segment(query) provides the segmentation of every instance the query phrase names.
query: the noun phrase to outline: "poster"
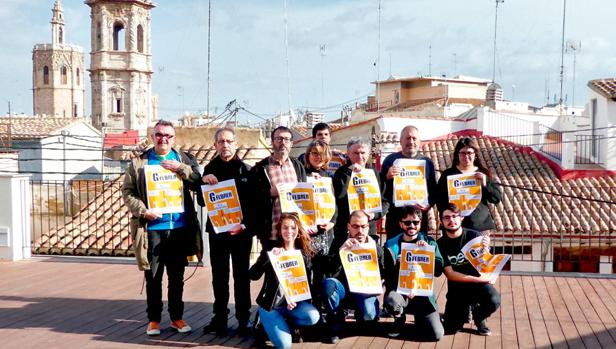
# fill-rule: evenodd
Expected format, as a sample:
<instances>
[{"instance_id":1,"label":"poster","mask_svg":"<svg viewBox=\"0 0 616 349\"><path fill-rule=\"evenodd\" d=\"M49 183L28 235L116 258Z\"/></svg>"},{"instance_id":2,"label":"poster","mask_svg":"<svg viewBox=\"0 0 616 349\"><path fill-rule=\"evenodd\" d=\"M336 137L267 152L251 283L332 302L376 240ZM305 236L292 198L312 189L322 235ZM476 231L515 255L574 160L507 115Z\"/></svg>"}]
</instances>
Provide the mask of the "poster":
<instances>
[{"instance_id":1,"label":"poster","mask_svg":"<svg viewBox=\"0 0 616 349\"><path fill-rule=\"evenodd\" d=\"M433 295L433 283L435 263L435 247L430 245L424 246L419 246L415 244L402 242L401 246L400 265L397 293L409 296L429 296Z\"/></svg>"},{"instance_id":2,"label":"poster","mask_svg":"<svg viewBox=\"0 0 616 349\"><path fill-rule=\"evenodd\" d=\"M148 208L156 213L162 214L173 213L180 213L184 212L183 199L183 182L176 173L166 169L159 165L144 165L144 171L146 183L147 201Z\"/></svg>"},{"instance_id":3,"label":"poster","mask_svg":"<svg viewBox=\"0 0 616 349\"><path fill-rule=\"evenodd\" d=\"M303 300L311 299L310 289L306 271L301 251L297 250L285 251L276 256L271 252L267 252L279 282L282 287L287 303L294 302L296 303Z\"/></svg>"},{"instance_id":4,"label":"poster","mask_svg":"<svg viewBox=\"0 0 616 349\"><path fill-rule=\"evenodd\" d=\"M335 198L332 185L332 178L324 177L317 179L308 175L307 182L313 185L314 201L314 206L316 213L316 225L326 224L330 222L336 210Z\"/></svg>"},{"instance_id":5,"label":"poster","mask_svg":"<svg viewBox=\"0 0 616 349\"><path fill-rule=\"evenodd\" d=\"M206 205L207 213L216 234L230 231L241 226L243 216L236 185L234 179L230 179L214 185L202 185L202 190Z\"/></svg>"},{"instance_id":6,"label":"poster","mask_svg":"<svg viewBox=\"0 0 616 349\"><path fill-rule=\"evenodd\" d=\"M425 173L426 169L426 160L404 159L397 159L392 165L402 167L400 174L396 175L393 180L393 189L394 193L393 197L395 206L400 207L418 204L424 206L429 206L427 186Z\"/></svg>"},{"instance_id":7,"label":"poster","mask_svg":"<svg viewBox=\"0 0 616 349\"><path fill-rule=\"evenodd\" d=\"M346 164L347 160L347 158L345 154L338 151L332 151L332 156L328 165L328 169L327 170L328 174L332 177L338 169L342 166Z\"/></svg>"},{"instance_id":8,"label":"poster","mask_svg":"<svg viewBox=\"0 0 616 349\"><path fill-rule=\"evenodd\" d=\"M349 249L340 249L339 253L348 283L350 292L365 294L382 294L382 284L377 255L376 245L373 241L367 243L354 245Z\"/></svg>"},{"instance_id":9,"label":"poster","mask_svg":"<svg viewBox=\"0 0 616 349\"><path fill-rule=\"evenodd\" d=\"M353 172L349 181L347 191L349 206L349 213L358 210L363 210L369 213L382 213L381 200L381 194L379 185L375 174L372 169L364 169L359 172Z\"/></svg>"},{"instance_id":10,"label":"poster","mask_svg":"<svg viewBox=\"0 0 616 349\"><path fill-rule=\"evenodd\" d=\"M482 195L481 180L476 177L476 172L467 174L451 175L447 177L447 183L449 202L454 203L460 210L461 216L467 216L471 214L480 203Z\"/></svg>"},{"instance_id":11,"label":"poster","mask_svg":"<svg viewBox=\"0 0 616 349\"><path fill-rule=\"evenodd\" d=\"M300 182L301 183L282 183L277 185L277 189L279 194L279 198L281 207L281 212L286 213L297 213L304 227L316 229L316 213L315 208L313 186L312 184Z\"/></svg>"},{"instance_id":12,"label":"poster","mask_svg":"<svg viewBox=\"0 0 616 349\"><path fill-rule=\"evenodd\" d=\"M474 266L477 271L483 275L487 275L490 279L490 283L495 283L495 282L504 266L510 259L511 255L501 254L493 255L489 252L489 248L485 248L482 242L484 236L479 236L466 243L462 249L462 252L468 261Z\"/></svg>"}]
</instances>

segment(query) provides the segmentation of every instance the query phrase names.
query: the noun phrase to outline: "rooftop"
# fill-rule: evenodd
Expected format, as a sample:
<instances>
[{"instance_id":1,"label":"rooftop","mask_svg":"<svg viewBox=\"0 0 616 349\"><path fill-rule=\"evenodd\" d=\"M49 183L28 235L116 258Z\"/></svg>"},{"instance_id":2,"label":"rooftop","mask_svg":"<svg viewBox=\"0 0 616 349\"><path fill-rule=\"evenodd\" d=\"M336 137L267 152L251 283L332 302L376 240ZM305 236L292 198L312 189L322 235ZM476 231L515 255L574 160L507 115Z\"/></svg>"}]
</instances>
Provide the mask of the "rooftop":
<instances>
[{"instance_id":1,"label":"rooftop","mask_svg":"<svg viewBox=\"0 0 616 349\"><path fill-rule=\"evenodd\" d=\"M592 80L588 82L588 87L607 98L612 100L616 100L616 78L608 78L606 79L602 79Z\"/></svg>"},{"instance_id":2,"label":"rooftop","mask_svg":"<svg viewBox=\"0 0 616 349\"><path fill-rule=\"evenodd\" d=\"M38 139L47 137L54 134L59 134L60 131L72 125L86 121L82 118L66 118L45 116L21 117L22 116L10 117L2 116L0 119L0 136L4 138L8 137L9 131L11 135L12 139Z\"/></svg>"}]
</instances>

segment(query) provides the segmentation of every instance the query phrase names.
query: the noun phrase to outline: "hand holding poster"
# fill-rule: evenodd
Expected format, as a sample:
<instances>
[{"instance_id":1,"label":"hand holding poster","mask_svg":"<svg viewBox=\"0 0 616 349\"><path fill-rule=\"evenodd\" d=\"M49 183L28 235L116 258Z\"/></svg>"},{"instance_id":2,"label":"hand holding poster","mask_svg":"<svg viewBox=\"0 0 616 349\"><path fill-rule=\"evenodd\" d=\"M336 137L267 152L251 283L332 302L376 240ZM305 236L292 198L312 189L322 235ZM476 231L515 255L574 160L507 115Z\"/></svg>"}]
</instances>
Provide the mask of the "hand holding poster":
<instances>
[{"instance_id":1,"label":"hand holding poster","mask_svg":"<svg viewBox=\"0 0 616 349\"><path fill-rule=\"evenodd\" d=\"M365 294L382 294L382 285L375 242L353 245L350 249L341 249L339 253L348 283L350 292Z\"/></svg>"},{"instance_id":2,"label":"hand holding poster","mask_svg":"<svg viewBox=\"0 0 616 349\"><path fill-rule=\"evenodd\" d=\"M309 183L282 183L277 185L281 208L281 212L286 213L297 213L304 227L316 229L316 215L314 201L313 185Z\"/></svg>"},{"instance_id":3,"label":"hand holding poster","mask_svg":"<svg viewBox=\"0 0 616 349\"><path fill-rule=\"evenodd\" d=\"M303 300L311 299L310 289L306 271L301 251L297 250L285 251L278 255L268 251L269 258L279 282L282 287L287 303L294 302L296 303Z\"/></svg>"},{"instance_id":4,"label":"hand holding poster","mask_svg":"<svg viewBox=\"0 0 616 349\"><path fill-rule=\"evenodd\" d=\"M400 263L398 286L396 292L400 294L412 297L417 296L431 296L433 293L433 283L435 259L435 247L430 245L424 246L419 246L415 244L402 242L401 246Z\"/></svg>"},{"instance_id":5,"label":"hand holding poster","mask_svg":"<svg viewBox=\"0 0 616 349\"><path fill-rule=\"evenodd\" d=\"M327 177L321 177L318 179L313 178L315 177L307 176L307 182L313 184L314 200L314 205L316 213L316 225L326 224L330 222L335 212L336 207L335 204L335 199L332 187L332 179Z\"/></svg>"},{"instance_id":6,"label":"hand holding poster","mask_svg":"<svg viewBox=\"0 0 616 349\"><path fill-rule=\"evenodd\" d=\"M238 194L234 178L214 185L202 185L203 196L205 199L208 216L216 233L228 232L241 226L243 216Z\"/></svg>"},{"instance_id":7,"label":"hand holding poster","mask_svg":"<svg viewBox=\"0 0 616 349\"><path fill-rule=\"evenodd\" d=\"M489 277L491 283L495 282L504 266L510 259L511 255L501 254L493 255L488 251L490 250L483 245L483 236L479 236L469 241L462 249L462 252L466 258L475 268L478 272Z\"/></svg>"},{"instance_id":8,"label":"hand holding poster","mask_svg":"<svg viewBox=\"0 0 616 349\"><path fill-rule=\"evenodd\" d=\"M176 173L166 169L159 165L144 165L144 171L146 183L147 200L148 208L153 211L160 214L175 213L180 213L184 212L183 199L183 182Z\"/></svg>"},{"instance_id":9,"label":"hand holding poster","mask_svg":"<svg viewBox=\"0 0 616 349\"><path fill-rule=\"evenodd\" d=\"M368 213L378 213L382 212L380 188L374 171L370 169L363 169L361 172L352 172L352 174L347 189L347 193L349 205L349 213L358 210L363 210Z\"/></svg>"},{"instance_id":10,"label":"hand holding poster","mask_svg":"<svg viewBox=\"0 0 616 349\"><path fill-rule=\"evenodd\" d=\"M462 216L467 216L472 213L481 201L482 196L481 181L477 177L477 172L455 175L451 175L447 177L447 183L449 199L449 202L455 203L460 210Z\"/></svg>"},{"instance_id":11,"label":"hand holding poster","mask_svg":"<svg viewBox=\"0 0 616 349\"><path fill-rule=\"evenodd\" d=\"M404 159L398 159L394 162L394 166L398 166L402 168L400 173L393 178L393 189L394 193L393 197L395 206L400 207L418 204L424 206L429 206L426 180L425 176L426 160Z\"/></svg>"}]
</instances>

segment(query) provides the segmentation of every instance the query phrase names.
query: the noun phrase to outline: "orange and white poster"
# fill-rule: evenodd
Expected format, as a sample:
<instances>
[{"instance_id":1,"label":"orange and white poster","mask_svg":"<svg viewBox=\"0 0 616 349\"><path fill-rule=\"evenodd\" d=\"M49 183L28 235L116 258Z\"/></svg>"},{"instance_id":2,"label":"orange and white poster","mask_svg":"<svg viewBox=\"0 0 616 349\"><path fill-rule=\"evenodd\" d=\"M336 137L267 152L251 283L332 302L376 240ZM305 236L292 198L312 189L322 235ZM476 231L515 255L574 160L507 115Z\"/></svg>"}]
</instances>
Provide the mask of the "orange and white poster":
<instances>
[{"instance_id":1,"label":"orange and white poster","mask_svg":"<svg viewBox=\"0 0 616 349\"><path fill-rule=\"evenodd\" d=\"M412 296L429 296L433 295L434 268L435 266L435 247L430 245L424 246L420 246L410 243L402 243L401 248L399 276L397 291L396 292L403 295Z\"/></svg>"},{"instance_id":2,"label":"orange and white poster","mask_svg":"<svg viewBox=\"0 0 616 349\"><path fill-rule=\"evenodd\" d=\"M206 205L207 213L216 234L220 233L227 232L240 227L243 217L242 210L239 199L237 188L234 179L230 179L214 185L202 185L202 190Z\"/></svg>"},{"instance_id":3,"label":"orange and white poster","mask_svg":"<svg viewBox=\"0 0 616 349\"><path fill-rule=\"evenodd\" d=\"M359 172L352 172L352 174L348 184L347 193L349 205L349 213L358 210L363 210L369 213L378 213L382 212L380 187L375 174L373 170L369 169L364 169Z\"/></svg>"},{"instance_id":4,"label":"orange and white poster","mask_svg":"<svg viewBox=\"0 0 616 349\"><path fill-rule=\"evenodd\" d=\"M482 242L484 236L479 236L466 243L462 249L462 252L467 260L474 266L476 270L483 275L488 275L491 283L495 283L495 282L504 266L510 259L511 255L503 254L493 255L489 252L489 248L485 247Z\"/></svg>"},{"instance_id":5,"label":"orange and white poster","mask_svg":"<svg viewBox=\"0 0 616 349\"><path fill-rule=\"evenodd\" d=\"M397 159L393 165L401 167L401 172L393 178L393 189L394 193L393 197L395 206L400 207L419 204L423 206L429 206L426 179L425 175L426 167L426 160L406 159Z\"/></svg>"},{"instance_id":6,"label":"orange and white poster","mask_svg":"<svg viewBox=\"0 0 616 349\"><path fill-rule=\"evenodd\" d=\"M279 282L282 287L287 303L292 302L298 302L304 300L311 299L311 295L306 270L301 252L302 251L296 250L291 251L285 251L278 255L275 255L271 252L267 252Z\"/></svg>"},{"instance_id":7,"label":"orange and white poster","mask_svg":"<svg viewBox=\"0 0 616 349\"><path fill-rule=\"evenodd\" d=\"M297 213L301 221L305 228L316 228L316 217L317 215L315 210L313 184L300 182L301 183L282 183L277 185L277 189L279 194L279 199L281 207L281 212L286 213Z\"/></svg>"},{"instance_id":8,"label":"orange and white poster","mask_svg":"<svg viewBox=\"0 0 616 349\"><path fill-rule=\"evenodd\" d=\"M144 171L146 183L147 200L148 208L153 211L160 214L175 213L180 213L184 212L183 199L183 182L176 173L166 169L159 165L144 165Z\"/></svg>"},{"instance_id":9,"label":"orange and white poster","mask_svg":"<svg viewBox=\"0 0 616 349\"><path fill-rule=\"evenodd\" d=\"M327 170L328 174L333 177L334 173L342 166L347 163L347 156L342 153L338 151L332 151L332 156L328 165L328 169Z\"/></svg>"},{"instance_id":10,"label":"orange and white poster","mask_svg":"<svg viewBox=\"0 0 616 349\"><path fill-rule=\"evenodd\" d=\"M449 202L454 203L460 210L462 216L467 216L471 214L480 203L482 195L481 180L476 177L476 172L467 174L451 175L447 177L447 182Z\"/></svg>"},{"instance_id":11,"label":"orange and white poster","mask_svg":"<svg viewBox=\"0 0 616 349\"><path fill-rule=\"evenodd\" d=\"M307 178L307 182L313 185L314 201L314 205L316 213L316 225L326 224L330 222L336 210L335 198L332 186L332 179L327 177L320 177L319 179L309 176Z\"/></svg>"},{"instance_id":12,"label":"orange and white poster","mask_svg":"<svg viewBox=\"0 0 616 349\"><path fill-rule=\"evenodd\" d=\"M348 283L350 292L365 294L382 294L382 285L375 242L353 245L350 249L340 249L339 253Z\"/></svg>"}]
</instances>

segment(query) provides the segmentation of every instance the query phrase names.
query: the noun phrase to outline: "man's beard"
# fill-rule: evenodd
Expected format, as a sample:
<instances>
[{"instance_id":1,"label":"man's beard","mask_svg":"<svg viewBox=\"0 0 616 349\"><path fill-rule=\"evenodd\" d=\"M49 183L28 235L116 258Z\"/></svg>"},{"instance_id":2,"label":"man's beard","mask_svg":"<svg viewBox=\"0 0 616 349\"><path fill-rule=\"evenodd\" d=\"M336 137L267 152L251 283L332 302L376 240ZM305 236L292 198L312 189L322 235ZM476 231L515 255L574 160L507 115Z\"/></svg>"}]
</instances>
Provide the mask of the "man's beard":
<instances>
[{"instance_id":1,"label":"man's beard","mask_svg":"<svg viewBox=\"0 0 616 349\"><path fill-rule=\"evenodd\" d=\"M462 227L458 226L455 228L449 228L445 226L444 225L444 229L446 232L453 233L457 232L457 231Z\"/></svg>"}]
</instances>

